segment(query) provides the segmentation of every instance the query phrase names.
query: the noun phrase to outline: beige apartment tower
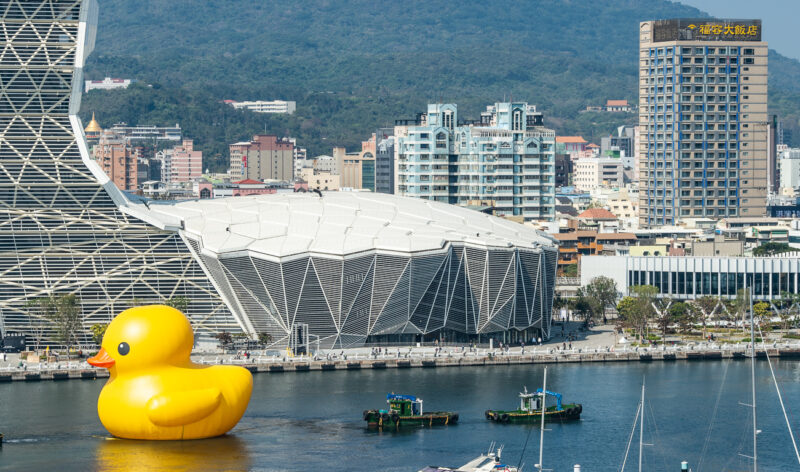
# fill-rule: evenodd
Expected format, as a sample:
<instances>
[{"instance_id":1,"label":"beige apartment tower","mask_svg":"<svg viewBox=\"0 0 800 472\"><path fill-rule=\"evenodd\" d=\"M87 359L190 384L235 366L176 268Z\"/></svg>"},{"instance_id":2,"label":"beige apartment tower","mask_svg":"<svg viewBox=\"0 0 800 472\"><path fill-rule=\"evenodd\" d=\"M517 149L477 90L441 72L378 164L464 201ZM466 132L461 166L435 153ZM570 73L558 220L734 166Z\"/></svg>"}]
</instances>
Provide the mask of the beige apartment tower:
<instances>
[{"instance_id":1,"label":"beige apartment tower","mask_svg":"<svg viewBox=\"0 0 800 472\"><path fill-rule=\"evenodd\" d=\"M734 216L765 216L768 179L768 139L767 96L768 45L762 39L761 20L704 19L649 20L640 24L639 124L640 224L649 227L674 224L689 218L720 218Z\"/></svg>"},{"instance_id":2,"label":"beige apartment tower","mask_svg":"<svg viewBox=\"0 0 800 472\"><path fill-rule=\"evenodd\" d=\"M229 145L230 157L230 173L232 181L250 179L263 181L270 180L292 181L294 177L294 144L288 139L270 135L255 135L251 141L240 142Z\"/></svg>"}]
</instances>

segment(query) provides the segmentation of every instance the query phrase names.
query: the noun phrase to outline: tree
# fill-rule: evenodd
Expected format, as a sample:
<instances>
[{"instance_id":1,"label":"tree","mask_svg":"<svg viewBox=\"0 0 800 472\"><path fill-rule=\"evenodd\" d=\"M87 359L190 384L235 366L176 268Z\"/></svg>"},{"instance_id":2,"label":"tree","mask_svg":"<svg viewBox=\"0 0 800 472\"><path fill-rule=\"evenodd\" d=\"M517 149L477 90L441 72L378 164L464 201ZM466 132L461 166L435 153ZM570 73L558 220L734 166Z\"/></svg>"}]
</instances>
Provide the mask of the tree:
<instances>
[{"instance_id":1,"label":"tree","mask_svg":"<svg viewBox=\"0 0 800 472\"><path fill-rule=\"evenodd\" d=\"M260 332L259 331L258 336L259 343L263 345L267 345L272 342L273 338L272 335L266 332Z\"/></svg>"},{"instance_id":2,"label":"tree","mask_svg":"<svg viewBox=\"0 0 800 472\"><path fill-rule=\"evenodd\" d=\"M174 297L164 300L164 304L185 313L188 308L190 301L187 297L177 296L179 297Z\"/></svg>"},{"instance_id":3,"label":"tree","mask_svg":"<svg viewBox=\"0 0 800 472\"><path fill-rule=\"evenodd\" d=\"M579 290L579 294L577 298L574 303L574 309L575 313L583 319L584 323L588 323L592 316L592 306L588 298L580 294L580 288Z\"/></svg>"},{"instance_id":4,"label":"tree","mask_svg":"<svg viewBox=\"0 0 800 472\"><path fill-rule=\"evenodd\" d=\"M786 243L769 242L761 245L753 249L753 256L770 256L788 252L793 252L797 250Z\"/></svg>"},{"instance_id":5,"label":"tree","mask_svg":"<svg viewBox=\"0 0 800 472\"><path fill-rule=\"evenodd\" d=\"M578 275L578 268L577 264L570 264L565 266L563 270L563 275L566 277L577 277Z\"/></svg>"},{"instance_id":6,"label":"tree","mask_svg":"<svg viewBox=\"0 0 800 472\"><path fill-rule=\"evenodd\" d=\"M104 323L100 324L94 324L89 328L92 332L92 341L99 346L103 341L103 337L106 333L106 329L108 329L108 323Z\"/></svg>"},{"instance_id":7,"label":"tree","mask_svg":"<svg viewBox=\"0 0 800 472\"><path fill-rule=\"evenodd\" d=\"M574 310L579 316L583 318L585 324L588 325L590 320L600 315L603 311L603 306L601 300L596 296L590 294L587 286L578 289L574 304Z\"/></svg>"},{"instance_id":8,"label":"tree","mask_svg":"<svg viewBox=\"0 0 800 472\"><path fill-rule=\"evenodd\" d=\"M631 287L632 296L626 297L617 305L618 312L623 321L624 325L635 330L638 334L641 341L644 339L649 321L654 318L655 314L653 303L658 293L657 287L648 285L641 285Z\"/></svg>"},{"instance_id":9,"label":"tree","mask_svg":"<svg viewBox=\"0 0 800 472\"><path fill-rule=\"evenodd\" d=\"M669 311L672 322L677 322L680 327L681 332L685 333L690 330L695 320L695 316L693 316L693 312L690 305L684 302L676 302L671 305L668 311Z\"/></svg>"},{"instance_id":10,"label":"tree","mask_svg":"<svg viewBox=\"0 0 800 472\"><path fill-rule=\"evenodd\" d=\"M754 316L759 319L763 322L769 320L770 310L770 306L768 302L760 301L762 302L755 303L753 307Z\"/></svg>"},{"instance_id":11,"label":"tree","mask_svg":"<svg viewBox=\"0 0 800 472\"><path fill-rule=\"evenodd\" d=\"M706 332L707 320L712 317L720 306L720 301L718 298L711 296L704 296L690 302L690 307L698 316L702 324L703 338L706 338L707 334Z\"/></svg>"},{"instance_id":12,"label":"tree","mask_svg":"<svg viewBox=\"0 0 800 472\"><path fill-rule=\"evenodd\" d=\"M73 341L77 341L77 334L82 326L82 320L80 306L80 301L76 295L72 294L57 296L53 295L36 299L28 303L29 306L38 306L40 311L40 315L47 319L54 325L55 331L55 339L62 344L69 350L73 344Z\"/></svg>"},{"instance_id":13,"label":"tree","mask_svg":"<svg viewBox=\"0 0 800 472\"><path fill-rule=\"evenodd\" d=\"M618 318L624 322L632 318L634 315L633 311L637 308L637 303L636 299L630 296L624 296L618 303L616 307L618 313L620 318Z\"/></svg>"},{"instance_id":14,"label":"tree","mask_svg":"<svg viewBox=\"0 0 800 472\"><path fill-rule=\"evenodd\" d=\"M592 279L589 284L585 287L585 295L596 300L599 304L605 323L605 312L607 307L616 305L618 294L616 282L611 278L603 276L599 276Z\"/></svg>"},{"instance_id":15,"label":"tree","mask_svg":"<svg viewBox=\"0 0 800 472\"><path fill-rule=\"evenodd\" d=\"M220 344L223 348L233 343L233 337L230 333L226 331L222 331L222 332L215 334L214 337L218 340Z\"/></svg>"}]
</instances>

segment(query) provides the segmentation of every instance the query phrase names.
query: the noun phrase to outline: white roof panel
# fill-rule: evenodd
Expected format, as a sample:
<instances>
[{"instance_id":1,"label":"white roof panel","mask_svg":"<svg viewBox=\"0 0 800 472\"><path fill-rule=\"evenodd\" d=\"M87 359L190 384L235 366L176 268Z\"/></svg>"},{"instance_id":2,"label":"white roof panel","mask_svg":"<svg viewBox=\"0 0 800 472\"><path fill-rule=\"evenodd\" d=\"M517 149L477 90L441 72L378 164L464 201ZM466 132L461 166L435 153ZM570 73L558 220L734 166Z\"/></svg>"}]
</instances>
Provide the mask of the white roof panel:
<instances>
[{"instance_id":1,"label":"white roof panel","mask_svg":"<svg viewBox=\"0 0 800 472\"><path fill-rule=\"evenodd\" d=\"M155 218L182 220L186 232L201 235L205 249L217 252L250 251L276 257L288 256L308 252L336 256L342 256L374 249L396 251L427 251L440 249L449 242L462 242L489 247L521 247L532 248L538 245L555 247L553 239L530 227L461 207L420 199L365 192L324 192L322 199L314 193L284 193L183 202L170 205L151 205L150 210Z\"/></svg>"}]
</instances>

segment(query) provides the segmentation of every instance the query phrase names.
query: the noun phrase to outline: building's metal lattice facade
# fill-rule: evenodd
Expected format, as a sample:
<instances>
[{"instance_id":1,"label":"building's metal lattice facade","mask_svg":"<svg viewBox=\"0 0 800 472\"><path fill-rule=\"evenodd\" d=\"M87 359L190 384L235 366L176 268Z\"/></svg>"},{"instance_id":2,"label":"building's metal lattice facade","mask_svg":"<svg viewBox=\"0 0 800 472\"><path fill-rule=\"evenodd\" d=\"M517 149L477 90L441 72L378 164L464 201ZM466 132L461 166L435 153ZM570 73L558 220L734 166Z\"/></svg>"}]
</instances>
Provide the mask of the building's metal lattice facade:
<instances>
[{"instance_id":1,"label":"building's metal lattice facade","mask_svg":"<svg viewBox=\"0 0 800 472\"><path fill-rule=\"evenodd\" d=\"M79 340L88 342L90 325L109 322L114 315L136 303L155 302L174 297L187 297L190 302L187 313L200 333L241 330L176 231L162 231L130 215L126 198L107 179L90 159L77 113L82 85L82 65L93 46L97 8L94 0L42 0L32 1L0 0L0 199L0 331L28 333L32 343L55 344L53 325L25 305L27 301L43 296L73 293L80 297L85 329Z\"/></svg>"},{"instance_id":2,"label":"building's metal lattice facade","mask_svg":"<svg viewBox=\"0 0 800 472\"><path fill-rule=\"evenodd\" d=\"M519 248L497 249L448 244L444 250L419 254L390 254L378 252L334 258L307 255L276 261L249 254L217 256L202 250L202 242L189 238L190 247L197 253L227 300L235 300L233 311L241 311L240 317L248 319L256 331L270 333L277 344L291 344L295 327L305 325L313 337L307 341L313 346L318 335L321 348L340 348L364 344L368 336L394 334L425 334L448 330L469 335L495 333L510 330L540 329L545 338L549 337L557 252L552 248L535 250Z\"/></svg>"}]
</instances>

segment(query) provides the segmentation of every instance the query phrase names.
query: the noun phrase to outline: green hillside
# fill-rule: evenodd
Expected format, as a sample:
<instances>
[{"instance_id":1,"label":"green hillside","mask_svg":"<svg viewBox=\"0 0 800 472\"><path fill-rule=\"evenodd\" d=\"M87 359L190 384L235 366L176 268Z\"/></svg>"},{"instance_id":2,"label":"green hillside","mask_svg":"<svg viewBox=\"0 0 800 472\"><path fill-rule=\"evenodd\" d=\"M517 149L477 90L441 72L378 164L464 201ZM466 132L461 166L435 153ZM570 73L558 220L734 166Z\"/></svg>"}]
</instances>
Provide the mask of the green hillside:
<instances>
[{"instance_id":1,"label":"green hillside","mask_svg":"<svg viewBox=\"0 0 800 472\"><path fill-rule=\"evenodd\" d=\"M458 102L463 117L475 117L484 105L512 97L536 104L545 114L546 123L562 134L581 134L595 141L619 124L636 122L633 115L578 113L589 104L601 104L608 98L636 99L638 22L645 19L705 15L693 8L663 0L610 0L464 1L455 3L438 0L401 2L356 0L347 1L163 0L101 0L97 45L87 67L88 78L133 77L153 87L137 86L125 91L93 92L84 98L82 114L85 120L93 110L104 126L116 122L167 124L179 122L210 158L207 165L216 170L227 168L227 143L264 131L297 137L312 155L328 153L333 145L356 146L374 129L423 110L430 101ZM796 128L800 107L800 63L772 53L770 85L772 107ZM223 99L285 99L298 101L298 113L288 118L234 111L218 102Z\"/></svg>"}]
</instances>

